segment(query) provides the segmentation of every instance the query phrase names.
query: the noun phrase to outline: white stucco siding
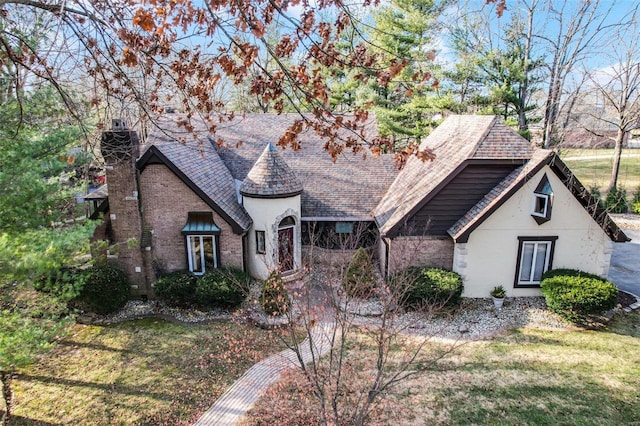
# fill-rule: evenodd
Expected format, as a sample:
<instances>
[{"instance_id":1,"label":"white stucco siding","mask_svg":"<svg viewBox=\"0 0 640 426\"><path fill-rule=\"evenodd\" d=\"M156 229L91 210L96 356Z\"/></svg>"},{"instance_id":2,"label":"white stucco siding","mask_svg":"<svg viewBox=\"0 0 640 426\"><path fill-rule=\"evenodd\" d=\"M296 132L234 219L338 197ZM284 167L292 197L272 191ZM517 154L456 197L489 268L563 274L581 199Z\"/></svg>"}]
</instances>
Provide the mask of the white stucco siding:
<instances>
[{"instance_id":1,"label":"white stucco siding","mask_svg":"<svg viewBox=\"0 0 640 426\"><path fill-rule=\"evenodd\" d=\"M610 239L551 170L547 166L520 188L513 196L471 233L467 243L457 244L454 250L454 270L464 276L465 289L463 296L470 297L489 297L489 293L494 286L501 285L505 287L508 297L540 295L540 288L514 288L519 242L517 237L557 237L552 262L552 268L574 268L604 276L607 275L612 247ZM553 190L553 197L551 219L539 226L531 215L534 191L545 172Z\"/></svg>"},{"instance_id":2,"label":"white stucco siding","mask_svg":"<svg viewBox=\"0 0 640 426\"><path fill-rule=\"evenodd\" d=\"M301 265L301 246L300 195L284 198L259 198L243 197L243 205L253 220L253 224L248 234L247 243L247 255L249 272L254 278L266 279L271 271L277 269L277 232L279 221L288 216L293 216L296 223L294 229L294 261L295 269L299 269ZM265 231L265 254L257 254L255 231Z\"/></svg>"}]
</instances>

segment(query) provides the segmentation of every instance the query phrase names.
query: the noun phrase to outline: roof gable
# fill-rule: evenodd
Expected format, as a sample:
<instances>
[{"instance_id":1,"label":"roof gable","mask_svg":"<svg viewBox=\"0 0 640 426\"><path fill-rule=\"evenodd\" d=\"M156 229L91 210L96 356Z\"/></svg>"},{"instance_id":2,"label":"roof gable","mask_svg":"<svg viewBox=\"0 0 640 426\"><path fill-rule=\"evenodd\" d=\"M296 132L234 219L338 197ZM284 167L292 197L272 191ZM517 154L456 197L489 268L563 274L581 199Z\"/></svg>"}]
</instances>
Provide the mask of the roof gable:
<instances>
[{"instance_id":1,"label":"roof gable","mask_svg":"<svg viewBox=\"0 0 640 426\"><path fill-rule=\"evenodd\" d=\"M598 224L613 242L624 242L629 240L622 230L618 227L608 214L556 154L548 150L539 149L535 151L531 161L515 170L500 183L471 209L455 224L448 231L449 235L453 238L456 243L466 243L471 233L514 194L534 175L547 165L569 190L574 197Z\"/></svg>"},{"instance_id":2,"label":"roof gable","mask_svg":"<svg viewBox=\"0 0 640 426\"><path fill-rule=\"evenodd\" d=\"M463 170L465 161L507 161L522 162L532 157L533 149L530 143L505 125L496 116L453 115L449 117L429 135L425 139L419 148L432 150L436 156L435 160L425 162L415 157L410 158L375 210L375 217L382 235L394 236L405 221L432 198L450 181Z\"/></svg>"},{"instance_id":3,"label":"roof gable","mask_svg":"<svg viewBox=\"0 0 640 426\"><path fill-rule=\"evenodd\" d=\"M234 182L233 178L209 142L200 143L196 141L186 142L180 142L164 132L161 136L156 134L149 136L148 140L153 142L137 162L138 169L143 171L148 164L164 164L208 205L229 223L235 233L240 234L248 230L252 222L250 216L237 201Z\"/></svg>"}]
</instances>

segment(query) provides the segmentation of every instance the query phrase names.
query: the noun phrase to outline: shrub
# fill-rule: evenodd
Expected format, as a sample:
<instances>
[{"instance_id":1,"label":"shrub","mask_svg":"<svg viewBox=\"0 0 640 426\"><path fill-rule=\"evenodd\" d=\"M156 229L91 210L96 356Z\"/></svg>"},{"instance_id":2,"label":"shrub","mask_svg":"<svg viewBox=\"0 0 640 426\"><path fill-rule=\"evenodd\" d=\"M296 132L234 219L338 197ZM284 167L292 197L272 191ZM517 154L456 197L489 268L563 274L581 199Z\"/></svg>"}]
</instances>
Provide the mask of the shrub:
<instances>
[{"instance_id":1,"label":"shrub","mask_svg":"<svg viewBox=\"0 0 640 426\"><path fill-rule=\"evenodd\" d=\"M160 278L155 282L154 287L155 295L166 303L171 306L188 306L195 302L195 294L197 277L190 272L185 270L173 272Z\"/></svg>"},{"instance_id":2,"label":"shrub","mask_svg":"<svg viewBox=\"0 0 640 426\"><path fill-rule=\"evenodd\" d=\"M603 280L603 278L595 274L590 273L574 269L562 268L554 269L548 271L543 274L542 280L549 278L560 276L568 276L583 277L595 279L599 280Z\"/></svg>"},{"instance_id":3,"label":"shrub","mask_svg":"<svg viewBox=\"0 0 640 426\"><path fill-rule=\"evenodd\" d=\"M631 208L632 211L637 214L640 214L640 187L638 187L634 193Z\"/></svg>"},{"instance_id":4,"label":"shrub","mask_svg":"<svg viewBox=\"0 0 640 426\"><path fill-rule=\"evenodd\" d=\"M408 279L405 290L401 292L405 294L401 301L404 306L410 308L418 308L422 306L443 306L447 305L451 306L455 305L459 302L463 289L462 277L457 273L439 268L415 268L410 268L407 272L398 274L392 281L392 285L398 292L398 287L404 281Z\"/></svg>"},{"instance_id":5,"label":"shrub","mask_svg":"<svg viewBox=\"0 0 640 426\"><path fill-rule=\"evenodd\" d=\"M74 305L83 310L103 314L113 312L123 307L126 303L130 294L130 284L124 272L114 264L104 262L100 262L83 271L81 279L83 284L78 296L73 301Z\"/></svg>"},{"instance_id":6,"label":"shrub","mask_svg":"<svg viewBox=\"0 0 640 426\"><path fill-rule=\"evenodd\" d=\"M376 288L376 280L373 263L367 250L363 248L359 248L354 254L351 259L342 280L342 287L349 297L368 298L372 296Z\"/></svg>"},{"instance_id":7,"label":"shrub","mask_svg":"<svg viewBox=\"0 0 640 426\"><path fill-rule=\"evenodd\" d=\"M259 300L260 305L266 314L275 316L284 314L289 311L291 303L283 281L281 277L277 272L273 271L265 281L264 280L262 291Z\"/></svg>"},{"instance_id":8,"label":"shrub","mask_svg":"<svg viewBox=\"0 0 640 426\"><path fill-rule=\"evenodd\" d=\"M544 274L541 284L541 291L550 310L573 322L583 322L588 314L601 314L615 306L618 294L617 288L610 282L591 274L573 270L569 270L567 274L553 273Z\"/></svg>"},{"instance_id":9,"label":"shrub","mask_svg":"<svg viewBox=\"0 0 640 426\"><path fill-rule=\"evenodd\" d=\"M628 210L628 206L626 198L626 190L618 188L613 188L607 195L605 202L605 206L607 210L612 213L626 213Z\"/></svg>"},{"instance_id":10,"label":"shrub","mask_svg":"<svg viewBox=\"0 0 640 426\"><path fill-rule=\"evenodd\" d=\"M590 187L589 186L588 190L592 197L597 201L600 206L603 206L603 202L601 193L600 188L596 185L594 185Z\"/></svg>"},{"instance_id":11,"label":"shrub","mask_svg":"<svg viewBox=\"0 0 640 426\"><path fill-rule=\"evenodd\" d=\"M236 307L241 304L248 290L248 278L244 272L235 270L214 270L205 274L197 279L195 293L195 299L198 304L205 306L212 306L226 308L231 308Z\"/></svg>"},{"instance_id":12,"label":"shrub","mask_svg":"<svg viewBox=\"0 0 640 426\"><path fill-rule=\"evenodd\" d=\"M35 290L64 298L66 300L70 300L77 297L82 287L83 276L82 271L76 268L63 266L33 281L33 286Z\"/></svg>"}]
</instances>

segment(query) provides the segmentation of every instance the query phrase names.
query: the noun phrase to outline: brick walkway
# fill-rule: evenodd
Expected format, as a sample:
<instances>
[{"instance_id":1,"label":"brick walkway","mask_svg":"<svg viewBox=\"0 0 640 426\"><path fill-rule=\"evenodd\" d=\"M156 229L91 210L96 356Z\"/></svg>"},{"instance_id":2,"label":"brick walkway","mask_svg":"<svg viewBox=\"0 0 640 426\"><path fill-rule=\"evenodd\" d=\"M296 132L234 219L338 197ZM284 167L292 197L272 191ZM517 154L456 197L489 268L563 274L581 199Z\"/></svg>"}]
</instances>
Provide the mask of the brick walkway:
<instances>
[{"instance_id":1,"label":"brick walkway","mask_svg":"<svg viewBox=\"0 0 640 426\"><path fill-rule=\"evenodd\" d=\"M195 424L197 426L211 425L220 426L236 425L239 420L253 405L267 388L279 379L282 372L287 369L299 365L297 356L293 350L288 349L255 364L223 394ZM309 337L300 344L300 350L305 365L314 357L319 357L327 353L331 348L330 340L335 326L330 323L319 323L312 329L311 336L313 344L310 344Z\"/></svg>"}]
</instances>

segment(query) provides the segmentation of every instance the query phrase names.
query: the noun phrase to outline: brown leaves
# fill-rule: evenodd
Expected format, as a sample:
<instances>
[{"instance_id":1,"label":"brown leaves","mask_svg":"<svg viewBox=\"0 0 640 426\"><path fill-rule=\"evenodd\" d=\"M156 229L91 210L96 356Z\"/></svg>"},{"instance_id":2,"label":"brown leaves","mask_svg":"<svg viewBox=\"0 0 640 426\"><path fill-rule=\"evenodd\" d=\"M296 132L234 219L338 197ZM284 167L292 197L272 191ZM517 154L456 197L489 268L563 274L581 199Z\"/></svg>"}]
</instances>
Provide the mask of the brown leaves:
<instances>
[{"instance_id":1,"label":"brown leaves","mask_svg":"<svg viewBox=\"0 0 640 426\"><path fill-rule=\"evenodd\" d=\"M154 18L150 12L146 10L141 8L142 9L138 9L132 20L133 24L139 27L148 32L154 31L155 25Z\"/></svg>"},{"instance_id":2,"label":"brown leaves","mask_svg":"<svg viewBox=\"0 0 640 426\"><path fill-rule=\"evenodd\" d=\"M429 149L420 149L419 145L413 142L410 142L407 147L400 151L395 154L394 160L399 169L404 168L409 158L413 156L424 162L427 161L433 161L436 157L434 153Z\"/></svg>"},{"instance_id":3,"label":"brown leaves","mask_svg":"<svg viewBox=\"0 0 640 426\"><path fill-rule=\"evenodd\" d=\"M498 17L502 17L505 10L507 10L506 1L507 0L486 0L486 4L496 3L496 13Z\"/></svg>"}]
</instances>

